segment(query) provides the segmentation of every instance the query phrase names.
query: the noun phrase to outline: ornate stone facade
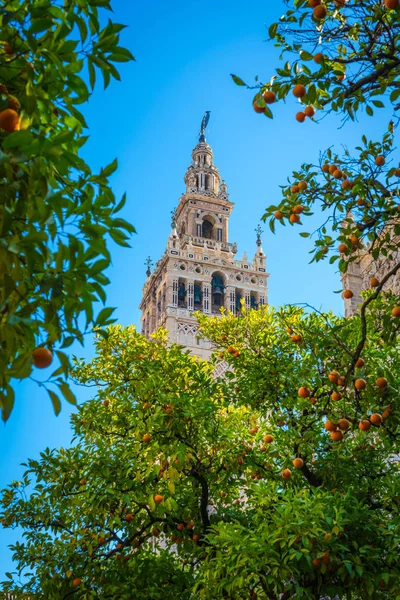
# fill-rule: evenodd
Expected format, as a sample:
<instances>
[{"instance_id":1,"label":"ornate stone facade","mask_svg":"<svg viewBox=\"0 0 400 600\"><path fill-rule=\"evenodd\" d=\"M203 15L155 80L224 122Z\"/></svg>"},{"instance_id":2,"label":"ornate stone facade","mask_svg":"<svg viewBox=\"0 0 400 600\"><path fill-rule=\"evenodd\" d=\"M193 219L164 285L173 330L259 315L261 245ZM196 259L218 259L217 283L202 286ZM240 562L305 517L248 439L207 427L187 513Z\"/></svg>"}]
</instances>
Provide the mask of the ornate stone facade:
<instances>
[{"instance_id":1,"label":"ornate stone facade","mask_svg":"<svg viewBox=\"0 0 400 600\"><path fill-rule=\"evenodd\" d=\"M156 265L153 273L148 270L140 308L142 312L141 323L142 334L148 336L161 326L170 331L170 340L188 348L195 354L207 359L211 353L211 343L207 340L200 340L197 335L197 322L193 315L194 310L210 315L218 315L222 306L236 315L243 300L247 308L255 308L268 302L267 285L266 258L261 246L261 230L257 231L257 249L253 260L248 260L246 252L241 259L236 261L237 245L229 242L228 228L229 220L234 204L230 201L226 186L213 162L213 151L206 141L203 128L198 142L192 153L192 163L185 174L186 193L182 195L172 220L172 230L168 239L166 251Z\"/></svg>"},{"instance_id":2,"label":"ornate stone facade","mask_svg":"<svg viewBox=\"0 0 400 600\"><path fill-rule=\"evenodd\" d=\"M374 260L368 252L360 250L358 260L349 264L347 273L342 278L343 289L350 289L354 294L352 298L344 300L345 316L350 317L356 313L362 301L361 292L370 288L370 278L375 277L380 280L400 261L400 252L397 252L395 256L388 258L383 257L378 260ZM396 275L391 277L385 285L383 289L392 291L400 295L400 270Z\"/></svg>"}]
</instances>

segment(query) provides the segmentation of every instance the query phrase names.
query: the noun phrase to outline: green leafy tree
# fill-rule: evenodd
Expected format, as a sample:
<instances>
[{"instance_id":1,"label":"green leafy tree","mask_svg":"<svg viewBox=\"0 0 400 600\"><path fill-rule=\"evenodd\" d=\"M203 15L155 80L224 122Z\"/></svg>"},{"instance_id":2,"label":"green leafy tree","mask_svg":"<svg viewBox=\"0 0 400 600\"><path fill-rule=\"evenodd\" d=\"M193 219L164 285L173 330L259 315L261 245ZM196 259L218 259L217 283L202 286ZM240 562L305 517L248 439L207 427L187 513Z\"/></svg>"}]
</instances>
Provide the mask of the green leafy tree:
<instances>
[{"instance_id":1,"label":"green leafy tree","mask_svg":"<svg viewBox=\"0 0 400 600\"><path fill-rule=\"evenodd\" d=\"M365 109L368 115L372 116L375 108L383 108L385 104L398 110L400 93L400 62L397 51L400 39L400 6L397 0L283 0L289 9L279 22L269 26L269 37L281 51L281 58L286 60L285 64L276 70L265 83L259 83L257 78L254 87L259 90L253 100L255 110L272 118L270 105L295 93L302 103L311 109L309 114L300 111L296 116L301 123L307 117L313 117L313 110L335 111L345 118L354 119L358 111ZM241 78L231 75L238 85L247 85Z\"/></svg>"},{"instance_id":2,"label":"green leafy tree","mask_svg":"<svg viewBox=\"0 0 400 600\"><path fill-rule=\"evenodd\" d=\"M96 310L96 302L106 303L105 286L109 283L105 271L110 263L108 238L123 246L128 246L128 238L135 228L117 215L126 200L117 201L108 180L117 167L116 160L95 174L79 154L88 138L85 132L87 126L81 107L89 98L98 74L102 75L106 88L112 78L121 79L115 64L133 59L130 51L118 45L122 25L109 21L104 26L100 24L101 10L111 10L110 0L70 0L63 2L44 0L0 0L0 321L0 404L3 420L8 418L14 403L13 378L22 379L31 376L33 367L42 368L51 364L55 348L59 365L43 384L48 391L56 413L60 411L60 399L55 391L57 387L66 400L76 403L66 380L70 366L65 350L76 340L83 343L85 333L111 322L112 307Z\"/></svg>"},{"instance_id":3,"label":"green leafy tree","mask_svg":"<svg viewBox=\"0 0 400 600\"><path fill-rule=\"evenodd\" d=\"M359 336L358 319L344 319L287 306L278 311L268 307L243 313L240 317L200 317L202 333L213 340L217 348L213 361L200 361L175 346L167 349L165 332L148 342L132 328L111 327L108 339L98 338L96 356L90 364L77 366L76 377L81 384L94 386L98 392L72 418L75 442L71 449L45 450L39 460L29 460L24 477L3 491L0 517L5 527L22 527L25 540L12 546L17 570L2 589L47 599L84 598L253 598L265 599L334 597L356 599L400 598L399 518L400 498L398 389L400 384L400 359L397 345L382 340L380 328L394 303L380 296L367 313L369 341L355 370L351 364ZM234 370L219 380L212 377L216 365L222 359Z\"/></svg>"}]
</instances>

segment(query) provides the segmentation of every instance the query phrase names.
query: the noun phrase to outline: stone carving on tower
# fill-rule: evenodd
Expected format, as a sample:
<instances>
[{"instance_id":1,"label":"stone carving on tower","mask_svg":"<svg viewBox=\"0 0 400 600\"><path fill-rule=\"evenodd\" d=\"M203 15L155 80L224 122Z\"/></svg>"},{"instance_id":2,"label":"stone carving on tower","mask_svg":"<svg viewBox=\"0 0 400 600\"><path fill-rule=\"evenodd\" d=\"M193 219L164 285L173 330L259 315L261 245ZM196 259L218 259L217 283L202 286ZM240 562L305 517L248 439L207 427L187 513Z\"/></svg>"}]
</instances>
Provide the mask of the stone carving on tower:
<instances>
[{"instance_id":1,"label":"stone carving on tower","mask_svg":"<svg viewBox=\"0 0 400 600\"><path fill-rule=\"evenodd\" d=\"M140 307L142 312L141 323L142 334L148 336L161 326L169 330L169 339L188 348L193 353L205 358L211 355L211 343L207 340L200 340L197 335L197 322L193 314L196 310L209 315L220 315L222 306L236 315L243 303L248 310L268 303L267 286L266 257L261 246L261 228L257 229L256 254L251 262L244 253L242 260L235 260L237 244L229 242L228 228L230 216L234 205L229 199L228 189L213 161L213 153L205 138L205 130L211 113L207 111L202 121L198 142L192 153L192 162L184 177L186 191L179 200L177 208L172 212L171 229L165 253L157 263L153 273L148 270Z\"/></svg>"}]
</instances>

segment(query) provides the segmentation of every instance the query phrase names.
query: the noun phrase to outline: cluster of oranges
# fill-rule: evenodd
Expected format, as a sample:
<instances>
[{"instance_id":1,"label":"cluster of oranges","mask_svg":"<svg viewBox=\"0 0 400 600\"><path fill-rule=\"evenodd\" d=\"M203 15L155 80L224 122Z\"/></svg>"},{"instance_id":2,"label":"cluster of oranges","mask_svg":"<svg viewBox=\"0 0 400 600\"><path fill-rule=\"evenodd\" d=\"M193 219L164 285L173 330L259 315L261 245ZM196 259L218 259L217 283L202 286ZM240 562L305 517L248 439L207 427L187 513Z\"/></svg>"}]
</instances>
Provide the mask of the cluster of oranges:
<instances>
[{"instance_id":1,"label":"cluster of oranges","mask_svg":"<svg viewBox=\"0 0 400 600\"><path fill-rule=\"evenodd\" d=\"M230 345L227 349L227 353L231 355L235 358L238 358L240 355L240 351L231 346ZM223 351L220 351L219 353L219 357L222 358L225 356Z\"/></svg>"},{"instance_id":2,"label":"cluster of oranges","mask_svg":"<svg viewBox=\"0 0 400 600\"><path fill-rule=\"evenodd\" d=\"M0 129L7 132L7 133L11 133L18 130L20 126L20 117L17 111L20 109L20 104L18 100L15 96L10 95L7 88L4 84L0 84L0 94L7 96L8 103L8 107L0 111Z\"/></svg>"},{"instance_id":3,"label":"cluster of oranges","mask_svg":"<svg viewBox=\"0 0 400 600\"><path fill-rule=\"evenodd\" d=\"M304 206L300 204L297 204L291 208L291 213L289 216L289 221L294 224L300 222L300 216L304 211ZM292 194L296 195L300 193L305 191L308 187L308 183L305 181L300 181L300 182L292 186L290 190ZM285 218L285 215L282 211L278 210L274 212L274 219L281 220Z\"/></svg>"}]
</instances>

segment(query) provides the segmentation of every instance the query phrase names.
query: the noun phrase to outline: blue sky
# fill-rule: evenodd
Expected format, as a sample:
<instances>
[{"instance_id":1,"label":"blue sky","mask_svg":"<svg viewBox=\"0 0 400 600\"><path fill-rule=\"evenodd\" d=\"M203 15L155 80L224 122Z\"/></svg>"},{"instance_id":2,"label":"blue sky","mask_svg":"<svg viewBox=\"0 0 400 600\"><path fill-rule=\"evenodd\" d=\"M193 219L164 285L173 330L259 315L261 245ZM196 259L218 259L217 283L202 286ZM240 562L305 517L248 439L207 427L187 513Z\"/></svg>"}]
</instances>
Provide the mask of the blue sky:
<instances>
[{"instance_id":1,"label":"blue sky","mask_svg":"<svg viewBox=\"0 0 400 600\"><path fill-rule=\"evenodd\" d=\"M105 93L100 87L84 109L90 128L90 140L85 148L85 156L95 169L118 157L120 167L112 180L117 194L129 193L123 216L138 228L130 250L113 246L113 267L108 271L112 282L108 290L109 305L117 306L116 317L123 324L139 323L139 305L145 274L144 261L149 254L155 262L164 251L170 228L170 213L184 189L183 177L189 163L204 110L212 111L206 139L213 148L215 161L227 183L231 200L236 204L230 222L230 241L238 242L238 258L246 250L250 258L255 252L255 229L266 205L279 202L279 185L285 184L288 175L304 161L317 161L319 150L332 145L354 147L363 133L373 138L389 118L383 114L378 118L360 117L360 122L347 124L342 130L337 116L330 116L317 125L309 121L301 125L295 121L296 101L290 97L286 105L274 105L274 121L255 114L251 105L252 93L233 84L229 74L234 73L250 82L258 74L261 80L269 80L278 61L278 54L273 45L265 42L267 34L264 24L270 24L285 11L282 0L270 0L264 3L220 0L213 3L195 0L181 0L145 2L114 0L114 20L129 25L122 35L122 43L134 53L137 62L121 66L122 83L113 83ZM327 262L308 265L311 242L298 236L299 229L278 227L275 237L264 228L263 244L269 273L269 300L272 305L307 302L320 309L342 312L342 300L334 291L340 288L338 274ZM2 429L0 436L0 489L24 472L20 464L28 457L36 458L43 448L69 444L71 436L69 425L70 407L64 403L61 415L55 419L48 398L32 382L16 385L17 404L9 421ZM17 538L17 532L0 529L0 582L5 571L12 571L11 555L6 546ZM85 350L76 349L77 355L90 357L93 351L90 342ZM87 390L77 389L80 402L88 397Z\"/></svg>"}]
</instances>

